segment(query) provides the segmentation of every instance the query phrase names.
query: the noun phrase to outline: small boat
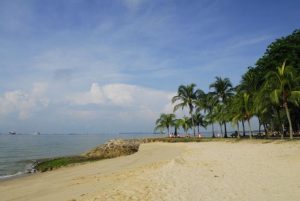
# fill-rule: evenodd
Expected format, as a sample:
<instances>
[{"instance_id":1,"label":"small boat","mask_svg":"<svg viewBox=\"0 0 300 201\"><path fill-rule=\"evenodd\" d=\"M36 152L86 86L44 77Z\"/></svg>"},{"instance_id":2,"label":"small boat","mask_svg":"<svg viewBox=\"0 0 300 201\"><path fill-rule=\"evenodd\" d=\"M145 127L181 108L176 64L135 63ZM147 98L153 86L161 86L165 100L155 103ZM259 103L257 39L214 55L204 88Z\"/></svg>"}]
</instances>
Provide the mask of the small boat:
<instances>
[{"instance_id":1,"label":"small boat","mask_svg":"<svg viewBox=\"0 0 300 201\"><path fill-rule=\"evenodd\" d=\"M12 135L16 135L16 132L14 131L10 131L9 134Z\"/></svg>"},{"instance_id":2,"label":"small boat","mask_svg":"<svg viewBox=\"0 0 300 201\"><path fill-rule=\"evenodd\" d=\"M34 132L33 136L34 135L40 135L40 132Z\"/></svg>"}]
</instances>

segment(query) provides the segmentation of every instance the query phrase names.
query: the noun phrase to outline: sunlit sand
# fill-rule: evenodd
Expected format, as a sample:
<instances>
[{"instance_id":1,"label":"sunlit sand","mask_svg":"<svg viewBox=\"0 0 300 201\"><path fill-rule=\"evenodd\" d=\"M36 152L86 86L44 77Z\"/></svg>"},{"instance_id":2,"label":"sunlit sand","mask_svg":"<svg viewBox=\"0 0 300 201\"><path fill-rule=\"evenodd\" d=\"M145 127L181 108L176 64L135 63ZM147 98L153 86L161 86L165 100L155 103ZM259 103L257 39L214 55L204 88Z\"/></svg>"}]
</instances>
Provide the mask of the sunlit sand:
<instances>
[{"instance_id":1,"label":"sunlit sand","mask_svg":"<svg viewBox=\"0 0 300 201\"><path fill-rule=\"evenodd\" d=\"M231 142L174 143L154 143L142 144L139 151L135 154L122 157L68 167L49 172L3 182L0 183L0 194L1 200L43 200L48 201L71 200L75 201L118 200L167 200L171 201L178 200L222 201L226 200L235 201L245 200L250 201L266 200L279 201L300 201L300 142L264 141L255 141Z\"/></svg>"}]
</instances>

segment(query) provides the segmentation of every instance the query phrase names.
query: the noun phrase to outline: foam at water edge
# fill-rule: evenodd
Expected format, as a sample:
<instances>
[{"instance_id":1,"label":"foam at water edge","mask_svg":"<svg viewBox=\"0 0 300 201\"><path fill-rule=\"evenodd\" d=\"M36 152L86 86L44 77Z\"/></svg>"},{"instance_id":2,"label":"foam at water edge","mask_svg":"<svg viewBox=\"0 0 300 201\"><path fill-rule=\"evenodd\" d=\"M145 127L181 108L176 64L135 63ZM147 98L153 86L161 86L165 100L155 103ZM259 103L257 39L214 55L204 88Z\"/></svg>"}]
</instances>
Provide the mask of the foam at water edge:
<instances>
[{"instance_id":1,"label":"foam at water edge","mask_svg":"<svg viewBox=\"0 0 300 201\"><path fill-rule=\"evenodd\" d=\"M36 161L31 163L30 163L25 166L25 170L21 172L21 171L18 172L14 174L6 175L0 175L0 180L5 179L6 179L19 176L25 174L31 174L36 172L35 165L36 165Z\"/></svg>"},{"instance_id":2,"label":"foam at water edge","mask_svg":"<svg viewBox=\"0 0 300 201\"><path fill-rule=\"evenodd\" d=\"M37 163L37 161L32 161L32 162L26 165L25 168L25 172L23 173L35 173L36 171L35 167Z\"/></svg>"},{"instance_id":3,"label":"foam at water edge","mask_svg":"<svg viewBox=\"0 0 300 201\"><path fill-rule=\"evenodd\" d=\"M24 174L26 172L17 172L17 173L10 175L4 175L0 176L0 181L2 179L6 179L17 176Z\"/></svg>"}]
</instances>

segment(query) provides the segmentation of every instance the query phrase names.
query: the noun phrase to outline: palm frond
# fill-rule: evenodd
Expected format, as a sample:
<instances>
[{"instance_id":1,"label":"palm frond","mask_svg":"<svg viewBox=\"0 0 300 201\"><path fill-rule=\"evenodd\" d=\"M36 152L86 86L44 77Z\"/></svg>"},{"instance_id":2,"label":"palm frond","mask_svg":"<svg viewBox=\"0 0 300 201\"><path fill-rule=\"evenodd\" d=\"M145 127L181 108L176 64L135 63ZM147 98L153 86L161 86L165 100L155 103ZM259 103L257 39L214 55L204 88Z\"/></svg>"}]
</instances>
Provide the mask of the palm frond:
<instances>
[{"instance_id":1,"label":"palm frond","mask_svg":"<svg viewBox=\"0 0 300 201\"><path fill-rule=\"evenodd\" d=\"M300 91L292 91L290 97L289 96L289 101L297 106L299 106L300 100Z\"/></svg>"},{"instance_id":2,"label":"palm frond","mask_svg":"<svg viewBox=\"0 0 300 201\"><path fill-rule=\"evenodd\" d=\"M270 94L271 101L272 101L277 104L281 103L280 102L281 90L277 89L273 90Z\"/></svg>"}]
</instances>

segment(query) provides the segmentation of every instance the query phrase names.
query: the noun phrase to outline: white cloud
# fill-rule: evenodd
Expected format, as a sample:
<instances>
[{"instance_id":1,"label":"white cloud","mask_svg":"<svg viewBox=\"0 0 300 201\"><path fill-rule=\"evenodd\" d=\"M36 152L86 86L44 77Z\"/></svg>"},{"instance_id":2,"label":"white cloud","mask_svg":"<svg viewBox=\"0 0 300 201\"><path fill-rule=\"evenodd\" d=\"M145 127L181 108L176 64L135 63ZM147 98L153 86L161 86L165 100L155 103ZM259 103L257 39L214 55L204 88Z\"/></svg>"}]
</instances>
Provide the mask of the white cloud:
<instances>
[{"instance_id":1,"label":"white cloud","mask_svg":"<svg viewBox=\"0 0 300 201\"><path fill-rule=\"evenodd\" d=\"M172 112L172 109L168 109L170 104L172 96L175 94L171 92L153 89L135 85L123 84L110 84L101 86L97 83L93 83L90 88L89 91L73 94L66 97L67 101L74 107L84 107L90 105L94 105L103 109L99 110L99 115L104 115L104 113L110 117L114 117L122 121L133 121L140 120L153 121L157 118L160 113L165 112ZM86 114L85 108L84 110L83 108L84 114ZM79 115L84 118L85 115ZM98 109L93 108L94 111Z\"/></svg>"},{"instance_id":2,"label":"white cloud","mask_svg":"<svg viewBox=\"0 0 300 201\"><path fill-rule=\"evenodd\" d=\"M69 101L73 104L78 105L96 104L100 104L105 102L105 98L103 90L101 89L97 83L93 83L89 91L88 92L78 93L70 96L66 99Z\"/></svg>"},{"instance_id":3,"label":"white cloud","mask_svg":"<svg viewBox=\"0 0 300 201\"><path fill-rule=\"evenodd\" d=\"M136 86L123 84L111 84L103 87L103 90L106 97L107 97L108 103L112 103L112 104L120 106L128 106L134 104L135 102L134 98L138 96L136 95L141 92L142 89L144 93L146 90L142 88Z\"/></svg>"},{"instance_id":4,"label":"white cloud","mask_svg":"<svg viewBox=\"0 0 300 201\"><path fill-rule=\"evenodd\" d=\"M90 104L111 105L125 107L133 107L140 106L147 107L147 106L151 107L160 105L160 103L165 102L170 102L171 98L174 93L143 87L135 85L123 84L110 84L101 86L97 83L93 83L90 88L89 92L84 92L73 94L66 98L68 101L74 105L86 105Z\"/></svg>"},{"instance_id":5,"label":"white cloud","mask_svg":"<svg viewBox=\"0 0 300 201\"><path fill-rule=\"evenodd\" d=\"M31 91L29 93L19 90L5 92L1 97L0 95L0 116L4 116L9 114L13 112L17 112L20 119L26 119L30 117L33 112L39 110L40 108L47 107L49 102L48 97L47 99L44 95L47 87L46 84L42 83L35 83Z\"/></svg>"}]
</instances>

